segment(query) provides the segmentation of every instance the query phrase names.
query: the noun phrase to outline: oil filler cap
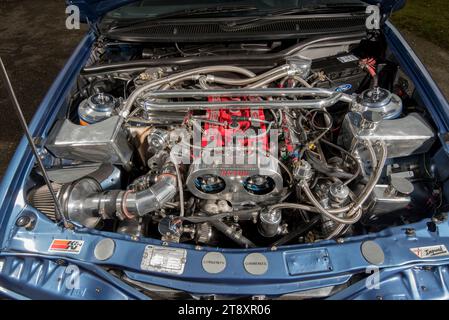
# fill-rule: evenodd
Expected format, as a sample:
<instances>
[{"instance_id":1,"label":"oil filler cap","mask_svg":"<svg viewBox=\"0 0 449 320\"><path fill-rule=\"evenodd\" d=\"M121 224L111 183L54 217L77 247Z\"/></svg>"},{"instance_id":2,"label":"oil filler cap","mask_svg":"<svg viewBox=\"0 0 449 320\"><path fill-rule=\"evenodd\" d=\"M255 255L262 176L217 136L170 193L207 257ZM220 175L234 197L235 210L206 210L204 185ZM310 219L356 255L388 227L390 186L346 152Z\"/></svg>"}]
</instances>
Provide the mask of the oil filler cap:
<instances>
[{"instance_id":1,"label":"oil filler cap","mask_svg":"<svg viewBox=\"0 0 449 320\"><path fill-rule=\"evenodd\" d=\"M384 263L385 257L383 250L376 242L372 241L366 241L362 243L361 248L361 252L366 261L373 265L380 265Z\"/></svg>"}]
</instances>

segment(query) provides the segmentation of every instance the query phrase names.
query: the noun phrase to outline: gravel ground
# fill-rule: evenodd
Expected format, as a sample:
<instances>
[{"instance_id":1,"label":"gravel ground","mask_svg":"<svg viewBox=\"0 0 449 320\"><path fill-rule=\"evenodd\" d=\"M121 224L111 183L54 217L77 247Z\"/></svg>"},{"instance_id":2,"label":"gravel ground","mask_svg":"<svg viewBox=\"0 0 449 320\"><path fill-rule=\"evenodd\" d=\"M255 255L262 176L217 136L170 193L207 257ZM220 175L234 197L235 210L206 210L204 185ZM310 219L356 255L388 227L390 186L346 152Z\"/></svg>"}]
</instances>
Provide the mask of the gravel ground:
<instances>
[{"instance_id":1,"label":"gravel ground","mask_svg":"<svg viewBox=\"0 0 449 320\"><path fill-rule=\"evenodd\" d=\"M30 120L40 102L67 59L86 31L85 27L80 30L66 30L65 25L65 13L64 1L60 0L0 0L0 55L4 61L19 100L24 110L26 118ZM449 99L449 53L426 40L418 37L408 32L403 33L414 48ZM3 111L0 117L0 176L3 173L14 151L21 134L21 130L2 84L0 82L0 105Z\"/></svg>"}]
</instances>

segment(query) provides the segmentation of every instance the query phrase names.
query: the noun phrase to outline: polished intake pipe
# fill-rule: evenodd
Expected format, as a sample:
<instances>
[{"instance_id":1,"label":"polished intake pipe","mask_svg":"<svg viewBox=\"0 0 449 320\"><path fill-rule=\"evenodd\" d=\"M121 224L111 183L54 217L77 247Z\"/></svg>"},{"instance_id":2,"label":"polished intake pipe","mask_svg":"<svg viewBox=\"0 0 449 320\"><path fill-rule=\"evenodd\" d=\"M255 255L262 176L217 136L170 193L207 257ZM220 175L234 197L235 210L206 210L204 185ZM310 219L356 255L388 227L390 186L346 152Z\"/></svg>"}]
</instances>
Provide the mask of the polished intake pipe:
<instances>
[{"instance_id":1,"label":"polished intake pipe","mask_svg":"<svg viewBox=\"0 0 449 320\"><path fill-rule=\"evenodd\" d=\"M175 173L169 172L165 172L158 176L156 183L144 190L135 192L131 190L119 190L101 191L100 183L91 177L85 177L73 183L65 185L61 189L59 198L64 212L70 219L92 229L102 219L108 219L117 218L121 220L132 219L136 219L161 209L167 203L173 200L178 192L178 181Z\"/></svg>"},{"instance_id":2,"label":"polished intake pipe","mask_svg":"<svg viewBox=\"0 0 449 320\"><path fill-rule=\"evenodd\" d=\"M208 110L232 108L263 109L279 109L288 108L293 109L297 108L306 109L322 109L331 106L340 101L349 103L354 100L350 95L321 88L289 88L277 89L256 88L254 89L220 89L198 90L165 90L149 91L143 96L144 102L144 108L149 111L174 111L197 110ZM293 100L267 100L243 101L167 101L171 99L192 98L207 98L212 96L223 97L289 97L293 98L304 97L311 97L311 99Z\"/></svg>"},{"instance_id":3,"label":"polished intake pipe","mask_svg":"<svg viewBox=\"0 0 449 320\"><path fill-rule=\"evenodd\" d=\"M119 199L119 208L118 212L122 212L123 216L118 218L126 218L131 219L145 215L160 209L168 202L171 202L177 194L178 189L176 176L171 174L164 174L159 176L158 180L154 185L147 189L142 191L136 192L127 191L123 193L121 198Z\"/></svg>"}]
</instances>

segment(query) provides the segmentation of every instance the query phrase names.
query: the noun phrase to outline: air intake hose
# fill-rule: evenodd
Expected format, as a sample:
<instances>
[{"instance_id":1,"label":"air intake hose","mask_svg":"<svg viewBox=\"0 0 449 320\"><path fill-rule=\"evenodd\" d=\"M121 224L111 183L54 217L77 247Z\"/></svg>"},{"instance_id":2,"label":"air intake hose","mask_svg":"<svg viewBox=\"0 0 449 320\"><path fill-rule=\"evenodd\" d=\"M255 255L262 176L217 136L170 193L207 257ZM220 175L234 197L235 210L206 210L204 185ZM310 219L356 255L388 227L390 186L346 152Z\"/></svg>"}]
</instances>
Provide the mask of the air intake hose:
<instances>
[{"instance_id":1,"label":"air intake hose","mask_svg":"<svg viewBox=\"0 0 449 320\"><path fill-rule=\"evenodd\" d=\"M139 192L126 191L121 198L121 207L124 217L131 219L137 217L142 216L160 209L168 202L172 201L178 192L176 175L166 173L160 175L157 182L154 185L147 189Z\"/></svg>"},{"instance_id":2,"label":"air intake hose","mask_svg":"<svg viewBox=\"0 0 449 320\"><path fill-rule=\"evenodd\" d=\"M117 218L121 220L134 219L144 216L162 208L168 202L172 202L178 191L178 187L176 173L172 171L172 165L157 177L156 182L150 187L144 190L135 192L131 190L119 190L101 191L100 182L91 177L85 177L73 183L65 185L60 189L59 197L64 212L70 220L91 228L95 226L101 219L106 219Z\"/></svg>"}]
</instances>

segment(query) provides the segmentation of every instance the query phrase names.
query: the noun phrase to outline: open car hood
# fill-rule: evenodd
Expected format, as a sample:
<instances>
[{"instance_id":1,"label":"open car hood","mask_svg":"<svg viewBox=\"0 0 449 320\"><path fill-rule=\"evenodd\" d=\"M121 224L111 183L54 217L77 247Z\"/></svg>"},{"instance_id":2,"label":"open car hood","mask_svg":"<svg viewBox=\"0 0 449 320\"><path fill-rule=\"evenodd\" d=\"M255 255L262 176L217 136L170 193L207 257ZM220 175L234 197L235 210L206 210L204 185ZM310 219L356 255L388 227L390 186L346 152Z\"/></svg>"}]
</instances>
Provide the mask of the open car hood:
<instances>
[{"instance_id":1,"label":"open car hood","mask_svg":"<svg viewBox=\"0 0 449 320\"><path fill-rule=\"evenodd\" d=\"M121 6L125 5L129 3L135 2L138 0L66 0L67 5L75 5L79 7L81 15L83 21L88 22L86 21L94 22L100 19L103 15L112 10ZM365 0L366 3L380 5L381 10L383 14L388 16L393 12L401 8L405 5L406 0Z\"/></svg>"}]
</instances>

